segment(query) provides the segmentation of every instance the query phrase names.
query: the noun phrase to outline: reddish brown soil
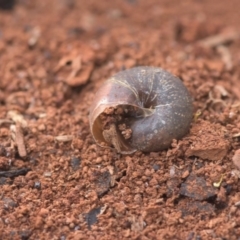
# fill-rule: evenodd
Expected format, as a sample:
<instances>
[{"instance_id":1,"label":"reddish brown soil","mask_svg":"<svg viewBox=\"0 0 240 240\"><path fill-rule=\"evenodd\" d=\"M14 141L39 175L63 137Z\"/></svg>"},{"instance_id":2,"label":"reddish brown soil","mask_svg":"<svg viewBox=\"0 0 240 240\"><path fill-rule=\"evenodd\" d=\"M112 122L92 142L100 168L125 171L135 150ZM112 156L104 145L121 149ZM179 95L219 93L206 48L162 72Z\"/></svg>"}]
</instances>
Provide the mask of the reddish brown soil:
<instances>
[{"instance_id":1,"label":"reddish brown soil","mask_svg":"<svg viewBox=\"0 0 240 240\"><path fill-rule=\"evenodd\" d=\"M0 11L0 231L1 239L197 239L240 239L240 187L239 156L233 157L236 150L240 148L240 42L239 37L240 1L194 0L178 1L138 0L96 1L58 0L44 1L19 0L12 11ZM158 66L170 71L181 78L193 96L195 112L190 133L182 140L173 142L170 149L156 153L136 153L130 156L118 155L115 150L101 148L95 144L89 130L88 113L95 92L104 80L120 70L140 65Z\"/></svg>"}]
</instances>

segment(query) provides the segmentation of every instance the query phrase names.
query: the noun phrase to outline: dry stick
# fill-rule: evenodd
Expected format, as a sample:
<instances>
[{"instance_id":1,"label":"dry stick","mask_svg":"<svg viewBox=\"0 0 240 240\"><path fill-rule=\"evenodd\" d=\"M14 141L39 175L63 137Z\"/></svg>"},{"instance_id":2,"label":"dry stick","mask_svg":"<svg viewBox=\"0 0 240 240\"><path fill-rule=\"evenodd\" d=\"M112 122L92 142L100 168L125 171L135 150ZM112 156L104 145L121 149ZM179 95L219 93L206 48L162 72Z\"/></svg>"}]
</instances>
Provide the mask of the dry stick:
<instances>
[{"instance_id":1,"label":"dry stick","mask_svg":"<svg viewBox=\"0 0 240 240\"><path fill-rule=\"evenodd\" d=\"M231 42L240 38L240 33L235 31L230 31L228 32L224 32L217 35L211 36L204 39L200 41L199 42L200 45L204 47L214 47Z\"/></svg>"},{"instance_id":2,"label":"dry stick","mask_svg":"<svg viewBox=\"0 0 240 240\"><path fill-rule=\"evenodd\" d=\"M26 175L28 171L32 171L31 170L30 168L21 168L19 169L12 170L6 171L0 171L0 177L7 177L11 178L12 177L16 177L20 175Z\"/></svg>"},{"instance_id":3,"label":"dry stick","mask_svg":"<svg viewBox=\"0 0 240 240\"><path fill-rule=\"evenodd\" d=\"M16 126L16 132L15 141L17 145L18 151L20 156L24 158L24 157L28 156L27 155L26 149L24 141L24 137L21 125L19 124L21 123L17 123Z\"/></svg>"}]
</instances>

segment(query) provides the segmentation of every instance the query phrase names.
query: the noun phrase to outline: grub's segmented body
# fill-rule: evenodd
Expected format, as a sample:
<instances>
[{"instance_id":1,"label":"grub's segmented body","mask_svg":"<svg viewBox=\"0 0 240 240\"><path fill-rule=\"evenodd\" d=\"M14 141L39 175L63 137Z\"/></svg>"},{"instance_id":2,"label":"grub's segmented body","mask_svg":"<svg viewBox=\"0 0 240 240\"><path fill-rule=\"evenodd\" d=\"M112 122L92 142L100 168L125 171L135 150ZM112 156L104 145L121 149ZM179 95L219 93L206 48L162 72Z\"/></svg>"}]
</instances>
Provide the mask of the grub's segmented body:
<instances>
[{"instance_id":1,"label":"grub's segmented body","mask_svg":"<svg viewBox=\"0 0 240 240\"><path fill-rule=\"evenodd\" d=\"M123 139L120 133L119 138L122 143L119 152L124 153L130 153L139 150L146 152L157 151L165 149L170 146L173 139L180 139L188 132L192 118L193 110L191 97L187 89L179 79L163 69L154 67L136 67L118 73L105 82L98 91L92 106L90 113L90 123L91 131L97 143L101 145L106 142L102 134L103 130L100 115L106 108L122 106L125 110L128 106L134 107L135 112L132 110L123 116L127 119L126 123L132 131L130 139ZM123 118L121 121L124 122Z\"/></svg>"}]
</instances>

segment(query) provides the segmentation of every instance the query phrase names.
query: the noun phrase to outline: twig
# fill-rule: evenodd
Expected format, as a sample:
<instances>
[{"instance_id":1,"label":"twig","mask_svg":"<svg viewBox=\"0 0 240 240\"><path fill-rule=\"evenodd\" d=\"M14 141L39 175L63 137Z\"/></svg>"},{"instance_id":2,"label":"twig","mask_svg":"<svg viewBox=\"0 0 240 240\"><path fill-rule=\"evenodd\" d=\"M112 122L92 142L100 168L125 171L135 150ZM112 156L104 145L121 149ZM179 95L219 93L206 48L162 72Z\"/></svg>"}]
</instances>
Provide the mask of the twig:
<instances>
[{"instance_id":1,"label":"twig","mask_svg":"<svg viewBox=\"0 0 240 240\"><path fill-rule=\"evenodd\" d=\"M16 142L19 154L22 157L26 157L27 155L26 149L24 141L24 137L21 125L18 122L16 125Z\"/></svg>"},{"instance_id":2,"label":"twig","mask_svg":"<svg viewBox=\"0 0 240 240\"><path fill-rule=\"evenodd\" d=\"M28 171L32 171L31 170L30 168L20 168L20 169L5 171L0 171L0 177L6 177L10 178L12 177L16 177L20 175L26 175Z\"/></svg>"},{"instance_id":3,"label":"twig","mask_svg":"<svg viewBox=\"0 0 240 240\"><path fill-rule=\"evenodd\" d=\"M199 42L200 45L204 47L210 47L208 48L215 47L216 47L220 45L225 44L229 42L231 42L240 38L240 33L236 31L231 31L227 32L224 32L217 35L211 36L204 39L200 41Z\"/></svg>"},{"instance_id":4,"label":"twig","mask_svg":"<svg viewBox=\"0 0 240 240\"><path fill-rule=\"evenodd\" d=\"M11 133L13 141L16 143L18 150L19 155L23 158L27 156L26 148L25 145L24 141L24 137L21 125L18 121L16 125L11 125L10 130L11 128Z\"/></svg>"}]
</instances>

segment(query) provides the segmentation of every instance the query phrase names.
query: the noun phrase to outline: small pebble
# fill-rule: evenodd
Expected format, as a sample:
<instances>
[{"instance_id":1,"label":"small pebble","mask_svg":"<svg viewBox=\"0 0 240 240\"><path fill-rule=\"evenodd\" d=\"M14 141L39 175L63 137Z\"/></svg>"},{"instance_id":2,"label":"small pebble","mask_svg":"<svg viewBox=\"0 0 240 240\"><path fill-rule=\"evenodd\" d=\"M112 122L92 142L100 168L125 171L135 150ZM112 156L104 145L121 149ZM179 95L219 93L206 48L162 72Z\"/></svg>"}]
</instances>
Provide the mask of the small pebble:
<instances>
[{"instance_id":1,"label":"small pebble","mask_svg":"<svg viewBox=\"0 0 240 240\"><path fill-rule=\"evenodd\" d=\"M41 189L41 182L36 181L35 183L34 181L34 188L39 189Z\"/></svg>"},{"instance_id":2,"label":"small pebble","mask_svg":"<svg viewBox=\"0 0 240 240\"><path fill-rule=\"evenodd\" d=\"M51 177L52 173L50 172L44 172L44 177Z\"/></svg>"},{"instance_id":3,"label":"small pebble","mask_svg":"<svg viewBox=\"0 0 240 240\"><path fill-rule=\"evenodd\" d=\"M184 221L181 217L179 220L179 223L183 223Z\"/></svg>"}]
</instances>

